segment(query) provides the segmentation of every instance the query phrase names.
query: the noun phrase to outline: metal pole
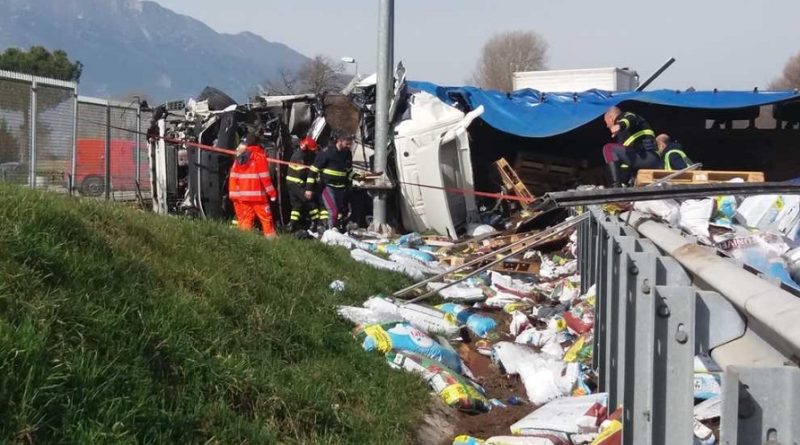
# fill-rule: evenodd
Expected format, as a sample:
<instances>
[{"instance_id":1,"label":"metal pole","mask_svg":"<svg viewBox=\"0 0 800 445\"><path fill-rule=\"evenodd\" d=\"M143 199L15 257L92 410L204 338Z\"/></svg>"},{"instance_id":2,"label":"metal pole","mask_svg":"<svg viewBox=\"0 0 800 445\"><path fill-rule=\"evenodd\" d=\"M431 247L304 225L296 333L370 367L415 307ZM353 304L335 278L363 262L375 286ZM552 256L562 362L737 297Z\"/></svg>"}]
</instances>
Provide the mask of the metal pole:
<instances>
[{"instance_id":1,"label":"metal pole","mask_svg":"<svg viewBox=\"0 0 800 445\"><path fill-rule=\"evenodd\" d=\"M392 296L396 298L424 285L428 283L436 281L460 270L482 262L489 258L505 252L525 243L532 243L528 248L535 247L536 244L545 241L571 227L588 218L588 212L569 220L560 223L535 234L531 235L513 243L488 253L438 275L434 276L395 292ZM451 283L437 291L462 281L460 280L455 282ZM514 253L520 253L528 249L527 248Z\"/></svg>"},{"instance_id":2,"label":"metal pole","mask_svg":"<svg viewBox=\"0 0 800 445\"><path fill-rule=\"evenodd\" d=\"M476 269L455 281L450 282L439 288L432 290L425 294L408 301L404 304L414 303L428 298L447 288L451 287L468 279L505 261L513 257L521 254L534 247L536 244L546 240L556 233L564 231L577 225L583 221L588 220L590 216L590 212L585 212L579 216L532 236L528 240L534 243L519 251L509 253L487 264Z\"/></svg>"},{"instance_id":3,"label":"metal pole","mask_svg":"<svg viewBox=\"0 0 800 445\"><path fill-rule=\"evenodd\" d=\"M642 91L646 88L673 64L677 60L673 57L666 62L660 68L635 90L636 92Z\"/></svg>"},{"instance_id":4,"label":"metal pole","mask_svg":"<svg viewBox=\"0 0 800 445\"><path fill-rule=\"evenodd\" d=\"M75 189L75 185L77 165L77 146L78 124L78 93L77 88L74 90L73 119L73 127L72 148L70 178L68 186L69 186L69 194L73 196Z\"/></svg>"},{"instance_id":5,"label":"metal pole","mask_svg":"<svg viewBox=\"0 0 800 445\"><path fill-rule=\"evenodd\" d=\"M387 155L389 140L389 118L390 97L394 88L394 77L392 71L393 62L394 8L394 0L380 0L379 7L378 46L376 108L374 168L376 173L385 174L387 162ZM380 231L386 223L386 195L380 192L375 195L373 203L373 223L376 230Z\"/></svg>"},{"instance_id":6,"label":"metal pole","mask_svg":"<svg viewBox=\"0 0 800 445\"><path fill-rule=\"evenodd\" d=\"M108 102L106 105L106 128L104 154L104 192L106 200L110 200L111 192L111 158L111 107Z\"/></svg>"},{"instance_id":7,"label":"metal pole","mask_svg":"<svg viewBox=\"0 0 800 445\"><path fill-rule=\"evenodd\" d=\"M36 187L36 164L37 152L36 148L37 142L36 134L37 130L37 91L38 85L35 79L33 80L31 85L30 128L30 149L29 172L29 185L32 189Z\"/></svg>"},{"instance_id":8,"label":"metal pole","mask_svg":"<svg viewBox=\"0 0 800 445\"><path fill-rule=\"evenodd\" d=\"M141 115L141 101L137 100L136 128L137 128L136 138L135 157L135 183L138 184L140 183L141 154L141 136L142 132Z\"/></svg>"}]
</instances>

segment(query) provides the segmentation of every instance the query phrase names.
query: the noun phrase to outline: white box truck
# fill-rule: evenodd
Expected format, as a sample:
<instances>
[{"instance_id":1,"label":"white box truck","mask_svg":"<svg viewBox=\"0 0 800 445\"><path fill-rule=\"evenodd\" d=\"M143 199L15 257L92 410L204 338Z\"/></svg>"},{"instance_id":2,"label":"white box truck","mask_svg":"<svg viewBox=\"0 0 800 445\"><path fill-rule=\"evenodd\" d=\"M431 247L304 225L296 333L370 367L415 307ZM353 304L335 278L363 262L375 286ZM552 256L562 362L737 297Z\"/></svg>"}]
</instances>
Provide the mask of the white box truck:
<instances>
[{"instance_id":1,"label":"white box truck","mask_svg":"<svg viewBox=\"0 0 800 445\"><path fill-rule=\"evenodd\" d=\"M639 77L637 72L630 69L612 68L605 68L537 71L519 72L513 73L513 89L517 90L529 88L543 92L563 92L567 93L584 91L596 89L615 92L635 90L639 85Z\"/></svg>"}]
</instances>

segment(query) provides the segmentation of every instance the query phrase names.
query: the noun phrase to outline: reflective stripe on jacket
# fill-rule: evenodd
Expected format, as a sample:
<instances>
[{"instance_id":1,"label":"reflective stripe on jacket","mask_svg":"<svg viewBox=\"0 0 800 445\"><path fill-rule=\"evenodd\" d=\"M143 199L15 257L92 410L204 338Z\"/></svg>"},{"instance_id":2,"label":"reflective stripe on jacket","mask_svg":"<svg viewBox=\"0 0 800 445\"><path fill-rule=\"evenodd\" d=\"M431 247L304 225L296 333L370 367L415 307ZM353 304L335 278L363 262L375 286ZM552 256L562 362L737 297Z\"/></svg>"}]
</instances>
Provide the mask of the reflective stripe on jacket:
<instances>
[{"instance_id":1,"label":"reflective stripe on jacket","mask_svg":"<svg viewBox=\"0 0 800 445\"><path fill-rule=\"evenodd\" d=\"M692 164L692 162L685 153L682 149L678 148L667 149L663 157L664 163L664 170L670 171L675 170L682 170L686 168ZM677 156L678 158L673 158L673 156Z\"/></svg>"},{"instance_id":2,"label":"reflective stripe on jacket","mask_svg":"<svg viewBox=\"0 0 800 445\"><path fill-rule=\"evenodd\" d=\"M641 117L633 113L625 112L620 115L615 121L620 127L620 131L616 136L617 142L628 148L647 151L656 151L655 134L648 122Z\"/></svg>"},{"instance_id":3,"label":"reflective stripe on jacket","mask_svg":"<svg viewBox=\"0 0 800 445\"><path fill-rule=\"evenodd\" d=\"M272 183L269 171L269 164L262 148L258 146L248 146L244 154L237 157L231 170L229 182L229 198L235 201L255 203L265 203L270 199L277 199L277 193Z\"/></svg>"},{"instance_id":4,"label":"reflective stripe on jacket","mask_svg":"<svg viewBox=\"0 0 800 445\"><path fill-rule=\"evenodd\" d=\"M315 156L313 152L302 150L298 148L292 155L290 159L291 164L288 167L286 179L287 182L301 185L305 185L307 180L309 167L313 162Z\"/></svg>"},{"instance_id":5,"label":"reflective stripe on jacket","mask_svg":"<svg viewBox=\"0 0 800 445\"><path fill-rule=\"evenodd\" d=\"M312 167L310 168L306 182L307 189L312 190L316 182L320 181L326 186L337 188L345 188L349 186L354 174L352 168L352 154L350 150L338 150L334 145L317 155Z\"/></svg>"}]
</instances>

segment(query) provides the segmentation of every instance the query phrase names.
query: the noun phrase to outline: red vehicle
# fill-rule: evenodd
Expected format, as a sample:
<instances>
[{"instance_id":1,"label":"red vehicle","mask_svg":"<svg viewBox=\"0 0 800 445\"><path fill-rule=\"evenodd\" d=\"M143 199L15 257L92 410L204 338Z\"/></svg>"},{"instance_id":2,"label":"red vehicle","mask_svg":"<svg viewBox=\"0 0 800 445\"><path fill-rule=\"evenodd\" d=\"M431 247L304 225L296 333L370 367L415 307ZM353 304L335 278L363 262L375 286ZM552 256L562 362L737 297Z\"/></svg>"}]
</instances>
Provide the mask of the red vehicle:
<instances>
[{"instance_id":1,"label":"red vehicle","mask_svg":"<svg viewBox=\"0 0 800 445\"><path fill-rule=\"evenodd\" d=\"M104 177L105 173L105 139L78 139L76 150L76 170L74 183L82 195L94 197L101 196L105 191ZM136 165L136 142L129 140L111 140L110 149L111 160L110 167L111 189L117 191L135 191ZM139 168L146 169L145 164Z\"/></svg>"}]
</instances>

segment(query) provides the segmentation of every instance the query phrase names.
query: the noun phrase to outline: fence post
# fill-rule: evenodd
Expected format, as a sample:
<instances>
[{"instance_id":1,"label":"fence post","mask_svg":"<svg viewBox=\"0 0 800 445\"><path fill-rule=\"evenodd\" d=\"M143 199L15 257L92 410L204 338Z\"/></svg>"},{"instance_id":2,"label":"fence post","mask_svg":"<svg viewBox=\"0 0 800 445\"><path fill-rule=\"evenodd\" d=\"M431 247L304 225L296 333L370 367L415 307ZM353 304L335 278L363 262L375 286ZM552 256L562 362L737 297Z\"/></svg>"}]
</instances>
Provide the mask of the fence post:
<instances>
[{"instance_id":1,"label":"fence post","mask_svg":"<svg viewBox=\"0 0 800 445\"><path fill-rule=\"evenodd\" d=\"M31 83L31 89L30 124L30 141L29 184L31 188L36 188L36 159L37 155L36 151L37 140L36 136L37 130L37 82L34 78Z\"/></svg>"},{"instance_id":2,"label":"fence post","mask_svg":"<svg viewBox=\"0 0 800 445\"><path fill-rule=\"evenodd\" d=\"M135 182L137 187L140 187L140 183L141 153L141 136L142 132L141 113L142 109L140 100L137 100L136 129L137 133L136 134L135 159Z\"/></svg>"},{"instance_id":3,"label":"fence post","mask_svg":"<svg viewBox=\"0 0 800 445\"><path fill-rule=\"evenodd\" d=\"M106 128L104 154L104 186L105 200L110 200L111 194L111 108L110 103L106 102Z\"/></svg>"},{"instance_id":4,"label":"fence post","mask_svg":"<svg viewBox=\"0 0 800 445\"><path fill-rule=\"evenodd\" d=\"M73 127L72 148L70 177L68 186L69 188L69 194L72 196L75 190L75 182L77 166L77 147L78 125L78 107L79 109L78 100L78 93L77 88L74 91L74 104Z\"/></svg>"}]
</instances>

